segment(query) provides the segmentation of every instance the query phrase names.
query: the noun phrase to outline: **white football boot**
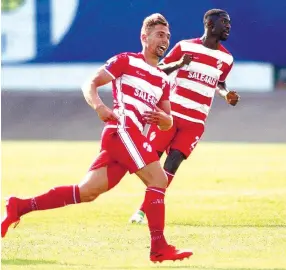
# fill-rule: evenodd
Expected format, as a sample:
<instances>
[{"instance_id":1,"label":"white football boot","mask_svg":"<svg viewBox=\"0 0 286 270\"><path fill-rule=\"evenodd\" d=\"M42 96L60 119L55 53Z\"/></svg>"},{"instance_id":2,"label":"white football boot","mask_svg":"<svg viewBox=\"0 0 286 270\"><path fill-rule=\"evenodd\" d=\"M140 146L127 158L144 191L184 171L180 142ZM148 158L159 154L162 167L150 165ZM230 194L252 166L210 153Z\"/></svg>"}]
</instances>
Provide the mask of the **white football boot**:
<instances>
[{"instance_id":1,"label":"white football boot","mask_svg":"<svg viewBox=\"0 0 286 270\"><path fill-rule=\"evenodd\" d=\"M146 221L144 220L145 214L143 211L139 210L137 210L131 217L129 221L130 223L141 224L146 224Z\"/></svg>"}]
</instances>

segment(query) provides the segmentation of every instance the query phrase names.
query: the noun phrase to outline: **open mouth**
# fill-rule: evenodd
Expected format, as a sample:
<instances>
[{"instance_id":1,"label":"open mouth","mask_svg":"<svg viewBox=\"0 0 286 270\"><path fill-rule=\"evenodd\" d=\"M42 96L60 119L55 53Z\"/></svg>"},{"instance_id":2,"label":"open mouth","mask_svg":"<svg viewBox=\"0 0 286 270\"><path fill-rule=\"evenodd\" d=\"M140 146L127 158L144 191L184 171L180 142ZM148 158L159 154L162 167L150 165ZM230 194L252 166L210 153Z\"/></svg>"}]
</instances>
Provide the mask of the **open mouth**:
<instances>
[{"instance_id":1,"label":"open mouth","mask_svg":"<svg viewBox=\"0 0 286 270\"><path fill-rule=\"evenodd\" d=\"M166 51L167 47L163 45L161 46L160 47L159 45L158 50L163 53Z\"/></svg>"},{"instance_id":2,"label":"open mouth","mask_svg":"<svg viewBox=\"0 0 286 270\"><path fill-rule=\"evenodd\" d=\"M224 35L229 36L230 32L229 30L225 30L224 32L223 30Z\"/></svg>"}]
</instances>

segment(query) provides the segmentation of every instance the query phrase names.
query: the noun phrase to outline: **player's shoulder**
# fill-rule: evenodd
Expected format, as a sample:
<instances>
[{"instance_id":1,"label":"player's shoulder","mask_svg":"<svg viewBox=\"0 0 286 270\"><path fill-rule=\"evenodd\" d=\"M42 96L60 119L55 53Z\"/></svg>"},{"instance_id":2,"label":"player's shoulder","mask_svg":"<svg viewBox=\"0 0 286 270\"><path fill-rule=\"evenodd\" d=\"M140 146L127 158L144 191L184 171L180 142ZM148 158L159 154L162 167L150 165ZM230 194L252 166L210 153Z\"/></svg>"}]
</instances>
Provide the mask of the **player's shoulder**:
<instances>
[{"instance_id":1,"label":"player's shoulder","mask_svg":"<svg viewBox=\"0 0 286 270\"><path fill-rule=\"evenodd\" d=\"M166 81L169 83L170 80L168 75L163 71L161 70L159 66L158 66L154 68L158 71L159 71L160 76Z\"/></svg>"},{"instance_id":2,"label":"player's shoulder","mask_svg":"<svg viewBox=\"0 0 286 270\"><path fill-rule=\"evenodd\" d=\"M127 54L128 53L125 52L121 53L114 55L107 60L107 64L113 63L116 62L122 62L126 60L127 58Z\"/></svg>"},{"instance_id":3,"label":"player's shoulder","mask_svg":"<svg viewBox=\"0 0 286 270\"><path fill-rule=\"evenodd\" d=\"M221 44L220 45L219 50L224 53L228 54L228 55L232 56L232 55L229 50L225 48L226 47Z\"/></svg>"},{"instance_id":4,"label":"player's shoulder","mask_svg":"<svg viewBox=\"0 0 286 270\"><path fill-rule=\"evenodd\" d=\"M180 41L179 44L184 44L182 43L191 44L202 44L202 42L200 38L194 38L190 39L185 39Z\"/></svg>"},{"instance_id":5,"label":"player's shoulder","mask_svg":"<svg viewBox=\"0 0 286 270\"><path fill-rule=\"evenodd\" d=\"M118 59L133 57L137 58L141 58L143 57L139 54L141 53L127 52L123 52L118 54L117 54L112 57L113 58L120 58Z\"/></svg>"},{"instance_id":6,"label":"player's shoulder","mask_svg":"<svg viewBox=\"0 0 286 270\"><path fill-rule=\"evenodd\" d=\"M128 52L125 52L118 54L123 57L132 57L140 59L142 59L142 53Z\"/></svg>"},{"instance_id":7,"label":"player's shoulder","mask_svg":"<svg viewBox=\"0 0 286 270\"><path fill-rule=\"evenodd\" d=\"M190 39L186 39L182 40L177 43L177 46L180 47L181 50L185 51L189 51L195 49L193 48L201 45L202 45L202 42L200 38L192 38Z\"/></svg>"},{"instance_id":8,"label":"player's shoulder","mask_svg":"<svg viewBox=\"0 0 286 270\"><path fill-rule=\"evenodd\" d=\"M220 45L219 50L221 54L221 55L226 61L229 65L233 63L234 59L232 54L221 44Z\"/></svg>"}]
</instances>

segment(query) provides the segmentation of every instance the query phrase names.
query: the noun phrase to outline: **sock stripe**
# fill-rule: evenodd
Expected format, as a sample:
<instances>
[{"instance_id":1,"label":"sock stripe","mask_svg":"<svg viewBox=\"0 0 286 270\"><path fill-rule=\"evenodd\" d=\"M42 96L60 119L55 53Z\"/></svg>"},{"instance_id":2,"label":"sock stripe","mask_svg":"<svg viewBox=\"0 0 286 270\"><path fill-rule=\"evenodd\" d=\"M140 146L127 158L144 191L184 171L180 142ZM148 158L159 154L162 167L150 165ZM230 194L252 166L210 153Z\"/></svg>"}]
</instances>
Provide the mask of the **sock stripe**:
<instances>
[{"instance_id":1,"label":"sock stripe","mask_svg":"<svg viewBox=\"0 0 286 270\"><path fill-rule=\"evenodd\" d=\"M148 187L146 190L147 191L154 191L162 194L165 195L165 192L161 191L157 189Z\"/></svg>"},{"instance_id":2,"label":"sock stripe","mask_svg":"<svg viewBox=\"0 0 286 270\"><path fill-rule=\"evenodd\" d=\"M169 172L165 170L164 171L166 174L174 177L174 174L172 174Z\"/></svg>"},{"instance_id":3,"label":"sock stripe","mask_svg":"<svg viewBox=\"0 0 286 270\"><path fill-rule=\"evenodd\" d=\"M77 203L78 203L76 199L76 187L74 184L73 189L73 197L75 205Z\"/></svg>"},{"instance_id":4,"label":"sock stripe","mask_svg":"<svg viewBox=\"0 0 286 270\"><path fill-rule=\"evenodd\" d=\"M34 211L38 210L38 208L37 203L35 198L32 198L31 201L31 209Z\"/></svg>"}]
</instances>

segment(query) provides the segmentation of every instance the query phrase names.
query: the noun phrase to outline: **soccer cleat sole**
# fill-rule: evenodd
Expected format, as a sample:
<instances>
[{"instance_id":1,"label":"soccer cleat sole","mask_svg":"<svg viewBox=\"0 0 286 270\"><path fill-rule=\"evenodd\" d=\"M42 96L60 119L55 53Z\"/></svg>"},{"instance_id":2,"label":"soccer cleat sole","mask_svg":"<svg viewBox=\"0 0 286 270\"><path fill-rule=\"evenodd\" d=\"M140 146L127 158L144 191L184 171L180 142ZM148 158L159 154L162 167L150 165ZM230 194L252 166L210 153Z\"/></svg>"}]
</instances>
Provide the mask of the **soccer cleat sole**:
<instances>
[{"instance_id":1,"label":"soccer cleat sole","mask_svg":"<svg viewBox=\"0 0 286 270\"><path fill-rule=\"evenodd\" d=\"M157 263L161 263L165 261L174 261L172 262L178 261L182 261L186 259L190 259L190 258L193 254L194 253L190 254L190 255L183 258L181 258L170 260L164 260L150 261L155 264Z\"/></svg>"}]
</instances>

